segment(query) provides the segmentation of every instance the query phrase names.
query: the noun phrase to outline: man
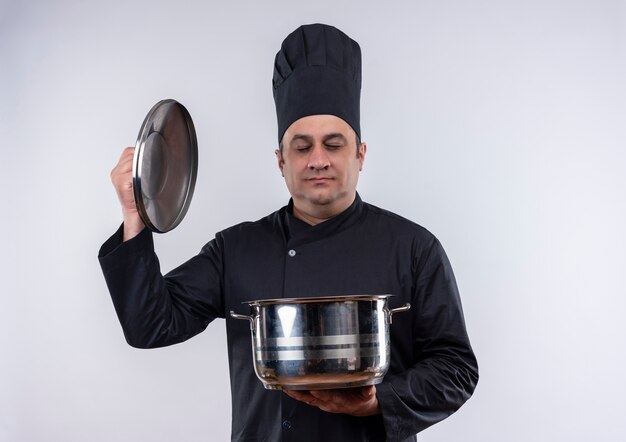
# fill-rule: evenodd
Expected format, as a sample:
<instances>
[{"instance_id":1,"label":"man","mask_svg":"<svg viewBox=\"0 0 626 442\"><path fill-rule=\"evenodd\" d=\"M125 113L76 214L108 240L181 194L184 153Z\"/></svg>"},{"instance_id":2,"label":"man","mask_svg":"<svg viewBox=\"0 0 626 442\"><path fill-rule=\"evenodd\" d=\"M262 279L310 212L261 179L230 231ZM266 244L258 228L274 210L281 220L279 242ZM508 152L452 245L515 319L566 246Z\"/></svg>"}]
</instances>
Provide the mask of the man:
<instances>
[{"instance_id":1,"label":"man","mask_svg":"<svg viewBox=\"0 0 626 442\"><path fill-rule=\"evenodd\" d=\"M276 57L273 82L278 121L277 163L292 197L288 205L260 220L240 224L218 233L195 257L162 277L153 247L151 234L143 225L134 206L131 181L132 148L125 150L111 177L124 211L124 225L101 247L99 259L128 343L137 347L159 347L181 342L200 332L215 318L226 318L233 410L232 439L239 441L333 441L416 440L413 435L450 415L472 395L478 378L478 368L466 332L460 299L450 264L438 240L425 229L401 217L363 202L355 189L366 155L366 144L360 141L361 52L358 44L335 27L318 24L299 27L285 39ZM411 302L411 312L396 317L390 330L391 348L390 370L378 386L350 389L281 392L265 390L254 374L248 324L229 318L227 311L240 309L241 302L268 298L326 296L357 293L368 294L393 293L392 306Z\"/></svg>"}]
</instances>

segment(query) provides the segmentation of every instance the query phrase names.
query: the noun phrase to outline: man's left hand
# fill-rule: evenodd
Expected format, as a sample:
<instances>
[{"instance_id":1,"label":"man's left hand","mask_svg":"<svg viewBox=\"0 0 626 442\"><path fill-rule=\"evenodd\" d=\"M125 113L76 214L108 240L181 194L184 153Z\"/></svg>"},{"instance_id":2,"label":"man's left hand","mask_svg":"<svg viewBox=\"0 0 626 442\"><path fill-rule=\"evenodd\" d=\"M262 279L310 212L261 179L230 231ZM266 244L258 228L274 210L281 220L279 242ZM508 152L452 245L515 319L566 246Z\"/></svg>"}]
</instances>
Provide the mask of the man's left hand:
<instances>
[{"instance_id":1,"label":"man's left hand","mask_svg":"<svg viewBox=\"0 0 626 442\"><path fill-rule=\"evenodd\" d=\"M324 411L334 413L341 413L356 416L369 416L382 413L376 395L376 389L373 385L371 386L341 389L317 390L302 391L294 390L283 390L286 394L295 399L317 407Z\"/></svg>"}]
</instances>

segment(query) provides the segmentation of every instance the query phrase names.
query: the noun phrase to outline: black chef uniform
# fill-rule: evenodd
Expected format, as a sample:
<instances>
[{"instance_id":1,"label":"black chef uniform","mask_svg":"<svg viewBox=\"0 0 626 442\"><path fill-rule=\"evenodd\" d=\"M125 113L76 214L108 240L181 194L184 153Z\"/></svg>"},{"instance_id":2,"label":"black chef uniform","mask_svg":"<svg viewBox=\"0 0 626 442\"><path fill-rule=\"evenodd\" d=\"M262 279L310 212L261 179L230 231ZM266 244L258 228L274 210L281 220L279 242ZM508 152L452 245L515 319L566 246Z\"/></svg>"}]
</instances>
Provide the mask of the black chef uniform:
<instances>
[{"instance_id":1,"label":"black chef uniform","mask_svg":"<svg viewBox=\"0 0 626 442\"><path fill-rule=\"evenodd\" d=\"M153 248L152 233L145 229L133 239L123 242L121 228L101 247L99 260L127 341L132 346L143 348L166 346L184 341L204 330L214 318L226 318L232 402L232 441L393 441L414 440L414 434L454 413L471 395L478 380L478 368L466 331L460 298L450 264L439 241L427 230L399 216L363 202L357 193L354 203L343 214L311 227L292 216L292 203L256 222L246 222L224 230L202 248L199 254L163 277ZM242 311L242 302L258 299L342 295L346 294L393 294L389 307L396 308L408 302L413 306L409 312L395 315L390 329L391 357L389 372L376 388L382 415L363 417L329 413L292 399L280 391L265 390L254 374L248 322L229 318L229 310Z\"/></svg>"}]
</instances>

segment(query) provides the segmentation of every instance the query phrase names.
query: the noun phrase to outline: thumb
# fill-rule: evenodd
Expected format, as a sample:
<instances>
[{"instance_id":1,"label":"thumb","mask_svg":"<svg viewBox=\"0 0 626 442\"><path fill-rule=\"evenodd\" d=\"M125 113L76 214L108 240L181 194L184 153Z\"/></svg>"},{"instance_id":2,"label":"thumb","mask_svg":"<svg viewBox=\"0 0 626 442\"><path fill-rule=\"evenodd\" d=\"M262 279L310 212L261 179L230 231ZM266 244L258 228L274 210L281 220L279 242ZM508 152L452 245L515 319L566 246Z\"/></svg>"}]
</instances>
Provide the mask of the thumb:
<instances>
[{"instance_id":1,"label":"thumb","mask_svg":"<svg viewBox=\"0 0 626 442\"><path fill-rule=\"evenodd\" d=\"M366 399L368 399L375 395L376 391L376 389L374 385L369 385L371 386L364 387L361 392L362 397Z\"/></svg>"}]
</instances>

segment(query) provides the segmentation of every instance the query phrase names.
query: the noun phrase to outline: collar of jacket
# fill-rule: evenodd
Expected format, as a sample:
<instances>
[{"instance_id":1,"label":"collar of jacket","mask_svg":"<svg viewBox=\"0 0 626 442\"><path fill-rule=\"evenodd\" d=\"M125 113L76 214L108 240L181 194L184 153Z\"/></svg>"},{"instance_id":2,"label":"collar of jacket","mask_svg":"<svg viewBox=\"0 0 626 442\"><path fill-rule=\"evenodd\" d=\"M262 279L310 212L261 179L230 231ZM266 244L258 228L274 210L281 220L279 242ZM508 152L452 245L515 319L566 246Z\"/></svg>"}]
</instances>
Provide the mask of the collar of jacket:
<instances>
[{"instance_id":1,"label":"collar of jacket","mask_svg":"<svg viewBox=\"0 0 626 442\"><path fill-rule=\"evenodd\" d=\"M283 208L282 213L283 224L285 227L285 234L288 246L293 247L327 238L343 231L359 222L361 218L365 213L365 205L357 192L354 201L345 211L330 219L314 226L309 225L293 216L293 199L290 200L287 206Z\"/></svg>"}]
</instances>

